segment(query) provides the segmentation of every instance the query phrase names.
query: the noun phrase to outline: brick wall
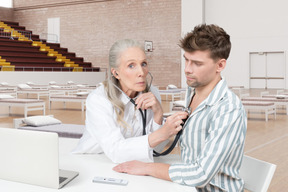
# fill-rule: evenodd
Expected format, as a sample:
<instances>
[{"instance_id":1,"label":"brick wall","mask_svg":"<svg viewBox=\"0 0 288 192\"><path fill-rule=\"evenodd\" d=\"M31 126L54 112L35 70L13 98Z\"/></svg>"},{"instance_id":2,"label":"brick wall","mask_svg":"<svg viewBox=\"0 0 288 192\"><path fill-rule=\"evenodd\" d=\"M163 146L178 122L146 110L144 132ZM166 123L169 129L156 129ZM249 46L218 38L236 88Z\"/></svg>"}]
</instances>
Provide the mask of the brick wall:
<instances>
[{"instance_id":1,"label":"brick wall","mask_svg":"<svg viewBox=\"0 0 288 192\"><path fill-rule=\"evenodd\" d=\"M8 8L0 7L0 20L9 21L13 21L13 10L12 8Z\"/></svg>"},{"instance_id":2,"label":"brick wall","mask_svg":"<svg viewBox=\"0 0 288 192\"><path fill-rule=\"evenodd\" d=\"M122 0L106 1L68 0L50 0L48 4L46 0L14 0L14 21L18 22L36 34L47 33L47 18L60 17L60 38L62 47L67 47L70 52L75 52L77 56L84 57L85 61L92 62L93 66L107 67L109 49L116 40L126 38L132 38L144 43L145 40L153 41L153 45L154 51L147 53L150 70L154 76L154 84L162 87L170 84L181 85L180 78L180 63L181 57L180 49L177 45L181 36L181 0L161 0L157 1L149 0Z\"/></svg>"}]
</instances>

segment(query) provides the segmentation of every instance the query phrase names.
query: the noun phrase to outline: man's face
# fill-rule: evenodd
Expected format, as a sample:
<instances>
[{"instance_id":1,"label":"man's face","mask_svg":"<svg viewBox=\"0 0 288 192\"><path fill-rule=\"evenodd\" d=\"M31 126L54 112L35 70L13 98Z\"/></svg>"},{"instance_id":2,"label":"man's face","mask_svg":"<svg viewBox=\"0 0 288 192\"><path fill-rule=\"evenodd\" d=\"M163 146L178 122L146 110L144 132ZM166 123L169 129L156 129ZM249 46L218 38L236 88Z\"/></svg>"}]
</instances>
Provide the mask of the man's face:
<instances>
[{"instance_id":1,"label":"man's face","mask_svg":"<svg viewBox=\"0 0 288 192\"><path fill-rule=\"evenodd\" d=\"M185 52L183 56L184 56L185 60L185 73L187 85L191 87L198 88L203 88L208 85L219 76L218 64L214 60L210 58L210 51L197 51L193 52Z\"/></svg>"}]
</instances>

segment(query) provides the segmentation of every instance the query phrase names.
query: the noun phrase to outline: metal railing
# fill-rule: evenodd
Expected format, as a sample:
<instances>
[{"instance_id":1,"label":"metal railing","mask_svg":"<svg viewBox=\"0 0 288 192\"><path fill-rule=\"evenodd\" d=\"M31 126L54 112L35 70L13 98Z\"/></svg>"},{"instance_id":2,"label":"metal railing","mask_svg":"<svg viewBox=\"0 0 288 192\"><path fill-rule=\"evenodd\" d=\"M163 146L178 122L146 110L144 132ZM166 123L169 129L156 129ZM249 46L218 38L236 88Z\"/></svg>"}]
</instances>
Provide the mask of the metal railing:
<instances>
[{"instance_id":1,"label":"metal railing","mask_svg":"<svg viewBox=\"0 0 288 192\"><path fill-rule=\"evenodd\" d=\"M0 37L2 37L12 39L11 33L9 32L4 32L3 28L2 31L0 28Z\"/></svg>"},{"instance_id":2,"label":"metal railing","mask_svg":"<svg viewBox=\"0 0 288 192\"><path fill-rule=\"evenodd\" d=\"M32 71L39 72L43 71L48 72L73 72L74 67L35 67L19 66L15 66L15 71ZM104 68L95 68L91 67L93 68L83 68L82 72L99 72L106 71L106 69ZM2 70L2 66L0 66L0 71Z\"/></svg>"},{"instance_id":3,"label":"metal railing","mask_svg":"<svg viewBox=\"0 0 288 192\"><path fill-rule=\"evenodd\" d=\"M29 40L33 40L31 39L32 35L32 32L23 31L19 30L16 30L17 32L23 35L29 39ZM14 31L13 30L13 32L14 32Z\"/></svg>"},{"instance_id":4,"label":"metal railing","mask_svg":"<svg viewBox=\"0 0 288 192\"><path fill-rule=\"evenodd\" d=\"M13 30L1 28L0 33L0 37L2 37L12 39L14 40L15 36L16 37L18 36L15 34L19 33L24 36L28 38L30 40L31 40L32 34L32 32L24 31L20 30L16 30L12 29Z\"/></svg>"},{"instance_id":5,"label":"metal railing","mask_svg":"<svg viewBox=\"0 0 288 192\"><path fill-rule=\"evenodd\" d=\"M46 42L53 43L59 43L59 39L58 35L49 33L41 33L40 35L40 39L45 39L48 41Z\"/></svg>"}]
</instances>

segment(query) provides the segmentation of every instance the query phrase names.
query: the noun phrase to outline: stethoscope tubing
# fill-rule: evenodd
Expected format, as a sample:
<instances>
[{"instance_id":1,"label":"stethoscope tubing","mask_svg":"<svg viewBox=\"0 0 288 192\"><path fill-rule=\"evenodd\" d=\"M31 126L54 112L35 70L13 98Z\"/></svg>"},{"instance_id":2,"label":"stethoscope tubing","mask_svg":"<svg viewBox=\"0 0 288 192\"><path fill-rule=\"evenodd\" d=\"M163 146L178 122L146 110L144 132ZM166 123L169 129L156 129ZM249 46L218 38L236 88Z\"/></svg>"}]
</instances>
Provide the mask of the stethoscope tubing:
<instances>
[{"instance_id":1,"label":"stethoscope tubing","mask_svg":"<svg viewBox=\"0 0 288 192\"><path fill-rule=\"evenodd\" d=\"M153 151L153 156L156 157L163 156L168 154L175 148L176 144L178 141L183 131L183 129L177 133L173 142L169 148L163 152L161 153L159 153L154 150ZM142 134L144 135L148 134L146 132L146 126L147 114L147 110L145 109L143 113L143 110L139 108L140 113L142 118L142 123L143 129ZM135 98L133 99L127 96L117 85L113 84L116 88L129 98L131 103L132 103L136 106L137 106L134 99L137 99ZM149 72L148 72L151 77L150 85L149 85L148 89L149 91L152 84L153 78L153 77L151 73ZM182 127L184 126L185 122L188 118L184 120L183 121ZM190 114L189 111L188 113Z\"/></svg>"},{"instance_id":2,"label":"stethoscope tubing","mask_svg":"<svg viewBox=\"0 0 288 192\"><path fill-rule=\"evenodd\" d=\"M141 114L142 118L143 130L142 134L145 135L146 135L146 120L147 110L145 109L143 113L143 110L139 108L139 110ZM130 102L134 104L136 107L136 104L134 100L132 99L130 99Z\"/></svg>"}]
</instances>

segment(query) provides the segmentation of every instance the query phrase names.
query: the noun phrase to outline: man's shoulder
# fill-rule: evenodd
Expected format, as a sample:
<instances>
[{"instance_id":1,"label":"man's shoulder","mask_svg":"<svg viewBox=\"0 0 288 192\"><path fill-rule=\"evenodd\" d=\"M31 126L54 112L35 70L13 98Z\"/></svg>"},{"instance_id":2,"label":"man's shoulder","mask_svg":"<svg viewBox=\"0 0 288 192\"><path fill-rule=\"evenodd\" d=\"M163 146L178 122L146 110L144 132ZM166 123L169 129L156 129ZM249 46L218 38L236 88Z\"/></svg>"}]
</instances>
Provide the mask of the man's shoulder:
<instances>
[{"instance_id":1,"label":"man's shoulder","mask_svg":"<svg viewBox=\"0 0 288 192\"><path fill-rule=\"evenodd\" d=\"M230 105L230 107L235 108L243 108L242 102L241 101L239 97L233 92L229 89L227 89L226 93L224 98L225 102L226 105Z\"/></svg>"}]
</instances>

